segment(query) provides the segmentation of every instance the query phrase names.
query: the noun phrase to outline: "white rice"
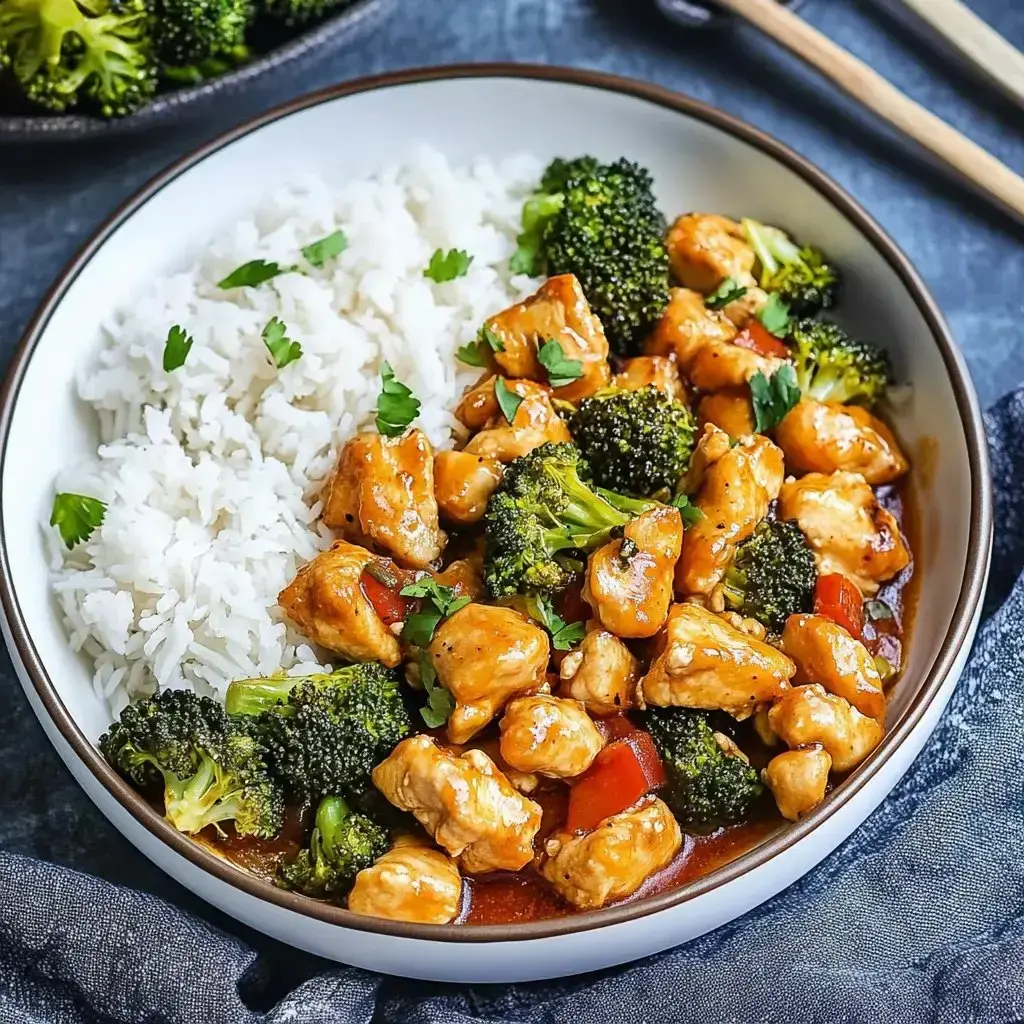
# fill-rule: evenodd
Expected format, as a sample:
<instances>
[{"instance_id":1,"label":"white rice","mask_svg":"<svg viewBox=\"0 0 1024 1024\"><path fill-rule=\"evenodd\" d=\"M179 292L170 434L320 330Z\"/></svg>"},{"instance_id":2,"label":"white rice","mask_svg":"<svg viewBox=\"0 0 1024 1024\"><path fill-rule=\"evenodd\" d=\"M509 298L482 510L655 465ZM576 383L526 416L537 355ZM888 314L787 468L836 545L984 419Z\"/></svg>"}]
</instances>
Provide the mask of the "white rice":
<instances>
[{"instance_id":1,"label":"white rice","mask_svg":"<svg viewBox=\"0 0 1024 1024\"><path fill-rule=\"evenodd\" d=\"M67 553L51 528L53 583L72 645L94 661L94 688L116 715L132 697L161 688L186 688L221 696L230 679L322 665L326 659L284 623L275 597L301 564L333 539L318 521L318 489L346 438L372 423L384 359L423 403L418 422L436 447L451 446L455 400L480 372L455 360L455 349L472 339L484 318L530 292L536 282L507 272L524 197L535 185L541 167L528 157L453 169L441 154L426 149L404 166L387 168L369 180L334 183L311 177L271 196L250 218L210 240L205 257L193 267L156 281L104 324L99 355L78 380L81 398L97 413L100 444L95 462L66 469L54 489L95 496L108 504L105 520L88 542ZM320 269L282 275L258 287L221 291L216 283L239 265L258 258L294 265L301 247L338 229L348 236L348 249ZM260 335L268 320L281 317L304 355L279 371L272 365ZM462 248L474 257L466 277L438 285L422 276L431 254L437 249ZM168 330L173 323L183 325L196 341L183 368L165 374L161 359Z\"/></svg>"}]
</instances>

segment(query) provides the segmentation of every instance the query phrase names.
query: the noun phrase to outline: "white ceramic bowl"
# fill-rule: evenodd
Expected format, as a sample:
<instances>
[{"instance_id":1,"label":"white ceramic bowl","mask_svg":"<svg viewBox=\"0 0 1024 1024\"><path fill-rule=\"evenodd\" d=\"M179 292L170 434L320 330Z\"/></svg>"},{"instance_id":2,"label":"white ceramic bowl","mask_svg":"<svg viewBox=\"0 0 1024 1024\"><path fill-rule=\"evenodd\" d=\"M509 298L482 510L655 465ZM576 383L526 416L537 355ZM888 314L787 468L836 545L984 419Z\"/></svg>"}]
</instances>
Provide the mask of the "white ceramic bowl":
<instances>
[{"instance_id":1,"label":"white ceramic bowl","mask_svg":"<svg viewBox=\"0 0 1024 1024\"><path fill-rule=\"evenodd\" d=\"M28 698L58 752L98 807L141 851L187 887L235 918L295 946L354 965L414 977L467 983L539 979L606 967L675 945L731 920L787 886L833 850L885 797L918 753L952 693L976 627L990 552L991 497L979 406L965 366L920 279L881 229L840 188L790 150L721 112L657 88L583 72L521 67L472 66L401 74L356 82L302 99L240 127L172 166L121 208L76 257L47 297L21 344L0 398L2 521L0 592L5 616L4 635ZM108 713L93 694L88 666L69 651L49 589L39 523L51 499L50 484L60 466L94 451L94 428L74 394L74 372L90 358L98 322L157 275L182 268L211 235L296 174L366 175L386 161L407 156L419 142L429 142L457 161L529 150L543 158L591 152L606 159L626 155L652 169L665 211L703 209L752 215L822 242L845 273L845 293L839 317L848 327L889 347L900 378L913 383L913 396L897 415L897 428L915 461L920 515L915 554L924 580L905 674L890 705L887 736L878 749L807 818L694 884L638 903L531 925L482 927L418 926L367 919L283 892L206 852L173 830L106 767L91 743L108 725Z\"/></svg>"}]
</instances>

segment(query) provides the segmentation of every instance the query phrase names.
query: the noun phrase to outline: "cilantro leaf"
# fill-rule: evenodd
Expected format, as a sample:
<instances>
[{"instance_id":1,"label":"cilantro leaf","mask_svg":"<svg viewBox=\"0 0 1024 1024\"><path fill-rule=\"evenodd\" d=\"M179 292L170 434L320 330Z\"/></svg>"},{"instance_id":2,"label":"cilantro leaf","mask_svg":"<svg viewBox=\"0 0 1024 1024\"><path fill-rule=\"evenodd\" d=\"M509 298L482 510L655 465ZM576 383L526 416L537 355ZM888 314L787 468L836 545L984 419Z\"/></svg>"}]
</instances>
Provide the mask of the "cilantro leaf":
<instances>
[{"instance_id":1,"label":"cilantro leaf","mask_svg":"<svg viewBox=\"0 0 1024 1024\"><path fill-rule=\"evenodd\" d=\"M777 337L783 338L788 334L790 325L790 312L788 304L773 292L768 297L767 301L758 313L757 318L764 328Z\"/></svg>"},{"instance_id":2,"label":"cilantro leaf","mask_svg":"<svg viewBox=\"0 0 1024 1024\"><path fill-rule=\"evenodd\" d=\"M545 228L550 221L561 209L564 204L564 196L560 193L536 195L527 200L523 207L522 216L523 231L517 237L517 247L510 259L509 266L512 273L533 276L539 274L542 268L541 252Z\"/></svg>"},{"instance_id":3,"label":"cilantro leaf","mask_svg":"<svg viewBox=\"0 0 1024 1024\"><path fill-rule=\"evenodd\" d=\"M486 365L485 356L481 350L481 344L479 340L475 340L460 347L455 354L458 360L468 365L476 367L483 367Z\"/></svg>"},{"instance_id":4,"label":"cilantro leaf","mask_svg":"<svg viewBox=\"0 0 1024 1024\"><path fill-rule=\"evenodd\" d=\"M586 628L585 623L579 622L568 624L556 613L552 604L547 598L539 597L529 599L528 608L529 614L547 630L551 637L552 646L557 650L565 651L570 650L573 645L583 639L586 634Z\"/></svg>"},{"instance_id":5,"label":"cilantro leaf","mask_svg":"<svg viewBox=\"0 0 1024 1024\"><path fill-rule=\"evenodd\" d=\"M264 328L261 335L264 343L275 365L279 370L302 356L302 348L299 343L287 337L287 329L284 323L277 317L273 317Z\"/></svg>"},{"instance_id":6,"label":"cilantro leaf","mask_svg":"<svg viewBox=\"0 0 1024 1024\"><path fill-rule=\"evenodd\" d=\"M894 612L890 605L885 601L878 599L874 599L864 602L864 610L868 617L873 621L889 620L894 619Z\"/></svg>"},{"instance_id":7,"label":"cilantro leaf","mask_svg":"<svg viewBox=\"0 0 1024 1024\"><path fill-rule=\"evenodd\" d=\"M456 596L453 588L438 584L437 581L428 576L408 585L399 592L402 597L421 598L423 602L419 610L407 616L402 630L402 640L407 643L424 649L428 647L438 624L445 619L470 603L470 598L465 596Z\"/></svg>"},{"instance_id":8,"label":"cilantro leaf","mask_svg":"<svg viewBox=\"0 0 1024 1024\"><path fill-rule=\"evenodd\" d=\"M174 325L169 329L163 353L162 365L165 372L171 372L183 366L194 343L194 339L180 326Z\"/></svg>"},{"instance_id":9,"label":"cilantro leaf","mask_svg":"<svg viewBox=\"0 0 1024 1024\"><path fill-rule=\"evenodd\" d=\"M734 278L726 278L717 289L705 298L705 305L707 309L717 310L721 309L732 302L742 298L748 290L747 286L740 285Z\"/></svg>"},{"instance_id":10,"label":"cilantro leaf","mask_svg":"<svg viewBox=\"0 0 1024 1024\"><path fill-rule=\"evenodd\" d=\"M781 367L768 379L759 371L750 378L749 383L755 417L755 431L763 433L775 427L800 400L801 394L798 385L795 371L792 365L786 364Z\"/></svg>"},{"instance_id":11,"label":"cilantro leaf","mask_svg":"<svg viewBox=\"0 0 1024 1024\"><path fill-rule=\"evenodd\" d=\"M381 372L382 388L377 400L377 409L376 424L380 433L389 437L399 437L419 413L421 403L407 386L396 380L390 363L384 361Z\"/></svg>"},{"instance_id":12,"label":"cilantro leaf","mask_svg":"<svg viewBox=\"0 0 1024 1024\"><path fill-rule=\"evenodd\" d=\"M500 352L504 350L504 343L501 337L486 324L481 329L480 336L482 341L486 342L492 352Z\"/></svg>"},{"instance_id":13,"label":"cilantro leaf","mask_svg":"<svg viewBox=\"0 0 1024 1024\"><path fill-rule=\"evenodd\" d=\"M495 382L495 395L499 406L507 421L511 425L522 402L523 398L508 388L504 378L498 377Z\"/></svg>"},{"instance_id":14,"label":"cilantro leaf","mask_svg":"<svg viewBox=\"0 0 1024 1024\"><path fill-rule=\"evenodd\" d=\"M684 494L679 494L674 496L668 504L680 511L684 529L690 527L704 518L704 514L701 509L691 503L689 497Z\"/></svg>"},{"instance_id":15,"label":"cilantro leaf","mask_svg":"<svg viewBox=\"0 0 1024 1024\"><path fill-rule=\"evenodd\" d=\"M438 283L449 282L465 275L474 258L464 250L452 249L445 253L440 247L431 256L428 266L424 271L424 276Z\"/></svg>"},{"instance_id":16,"label":"cilantro leaf","mask_svg":"<svg viewBox=\"0 0 1024 1024\"><path fill-rule=\"evenodd\" d=\"M105 503L93 497L72 493L63 492L55 495L49 525L57 527L64 543L69 550L88 539L94 531L103 521L107 507Z\"/></svg>"},{"instance_id":17,"label":"cilantro leaf","mask_svg":"<svg viewBox=\"0 0 1024 1024\"><path fill-rule=\"evenodd\" d=\"M309 263L317 268L321 268L326 261L335 257L345 250L349 242L343 231L337 231L302 248L301 253Z\"/></svg>"},{"instance_id":18,"label":"cilantro leaf","mask_svg":"<svg viewBox=\"0 0 1024 1024\"><path fill-rule=\"evenodd\" d=\"M582 361L567 358L560 343L554 339L548 339L540 348L538 352L538 359L548 372L548 380L552 388L564 387L583 375Z\"/></svg>"},{"instance_id":19,"label":"cilantro leaf","mask_svg":"<svg viewBox=\"0 0 1024 1024\"><path fill-rule=\"evenodd\" d=\"M445 724L455 707L455 702L450 692L438 682L436 672L429 656L425 651L421 651L419 656L420 678L429 702L419 711L428 728L440 728Z\"/></svg>"},{"instance_id":20,"label":"cilantro leaf","mask_svg":"<svg viewBox=\"0 0 1024 1024\"><path fill-rule=\"evenodd\" d=\"M256 286L281 274L288 272L291 268L282 268L278 263L257 259L248 262L237 268L218 283L218 288L225 290L240 287Z\"/></svg>"}]
</instances>

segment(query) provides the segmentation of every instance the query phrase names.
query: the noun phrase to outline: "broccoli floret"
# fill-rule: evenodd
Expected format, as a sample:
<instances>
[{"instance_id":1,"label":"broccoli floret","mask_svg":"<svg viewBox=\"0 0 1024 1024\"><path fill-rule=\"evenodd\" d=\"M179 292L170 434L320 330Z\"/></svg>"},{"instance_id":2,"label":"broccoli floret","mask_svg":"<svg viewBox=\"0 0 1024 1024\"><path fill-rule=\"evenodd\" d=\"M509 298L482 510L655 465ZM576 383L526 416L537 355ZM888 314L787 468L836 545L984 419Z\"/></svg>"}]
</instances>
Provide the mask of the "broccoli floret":
<instances>
[{"instance_id":1,"label":"broccoli floret","mask_svg":"<svg viewBox=\"0 0 1024 1024\"><path fill-rule=\"evenodd\" d=\"M792 324L790 338L798 386L804 396L821 402L873 404L883 398L893 379L891 364L885 351L869 343L853 338L834 323L803 319Z\"/></svg>"},{"instance_id":2,"label":"broccoli floret","mask_svg":"<svg viewBox=\"0 0 1024 1024\"><path fill-rule=\"evenodd\" d=\"M59 113L80 106L106 117L120 117L135 111L147 101L156 88L156 68L150 38L150 15L143 0L122 0L116 4L101 0L4 0L0 5L0 71L5 69L31 103Z\"/></svg>"},{"instance_id":3,"label":"broccoli floret","mask_svg":"<svg viewBox=\"0 0 1024 1024\"><path fill-rule=\"evenodd\" d=\"M523 231L511 268L518 272L576 275L594 312L600 318L613 350L623 354L637 351L644 336L659 319L668 302L669 264L664 241L666 223L655 202L652 178L646 170L623 159L607 166L588 156L569 161L555 160L542 177L541 190L524 206Z\"/></svg>"},{"instance_id":4,"label":"broccoli floret","mask_svg":"<svg viewBox=\"0 0 1024 1024\"><path fill-rule=\"evenodd\" d=\"M270 775L263 746L255 733L243 723L230 718L219 703L188 691L166 691L128 706L100 741L100 750L114 769L139 790L147 791L162 786L166 817L180 831L191 834L233 820L236 832L270 838L278 834L282 825L284 805L282 791Z\"/></svg>"},{"instance_id":5,"label":"broccoli floret","mask_svg":"<svg viewBox=\"0 0 1024 1024\"><path fill-rule=\"evenodd\" d=\"M174 69L202 66L203 62L218 58L228 58L235 63L246 56L245 34L254 16L254 8L251 0L157 0L154 31L157 53L163 63Z\"/></svg>"},{"instance_id":6,"label":"broccoli floret","mask_svg":"<svg viewBox=\"0 0 1024 1024\"><path fill-rule=\"evenodd\" d=\"M485 579L491 598L506 598L516 594L545 594L565 588L582 566L575 555L598 547L626 525L634 516L650 507L649 503L610 493L602 494L592 489L584 480L590 470L574 444L550 442L513 461L506 469L503 487L490 498L485 518L486 534Z\"/></svg>"},{"instance_id":7,"label":"broccoli floret","mask_svg":"<svg viewBox=\"0 0 1024 1024\"><path fill-rule=\"evenodd\" d=\"M671 398L655 386L649 385L636 390L606 390L583 400L569 421L573 438L589 465L593 480L598 484L618 492L648 496L664 488L674 489L680 477L686 470L694 447L695 421L686 405Z\"/></svg>"},{"instance_id":8,"label":"broccoli floret","mask_svg":"<svg viewBox=\"0 0 1024 1024\"><path fill-rule=\"evenodd\" d=\"M318 20L333 12L349 5L353 0L264 0L263 7L266 13L290 26L302 26Z\"/></svg>"},{"instance_id":9,"label":"broccoli floret","mask_svg":"<svg viewBox=\"0 0 1024 1024\"><path fill-rule=\"evenodd\" d=\"M642 716L644 726L648 729L663 760L668 782L659 794L684 828L696 832L706 832L747 819L764 791L756 770L741 757L729 752L728 740L719 741L706 712L684 708L649 708Z\"/></svg>"},{"instance_id":10,"label":"broccoli floret","mask_svg":"<svg viewBox=\"0 0 1024 1024\"><path fill-rule=\"evenodd\" d=\"M800 247L784 232L775 227L765 225L748 218L742 221L742 227L757 257L760 269L759 285L765 290L777 294L787 305L794 315L811 316L834 304L840 281L838 270L828 262L821 251L812 247Z\"/></svg>"},{"instance_id":11,"label":"broccoli floret","mask_svg":"<svg viewBox=\"0 0 1024 1024\"><path fill-rule=\"evenodd\" d=\"M257 717L255 726L267 748L270 761L288 793L302 799L316 799L325 794L360 794L370 783L370 771L411 731L412 723L400 691L397 674L376 662L341 667L330 674L235 681L229 687L226 704L230 713Z\"/></svg>"},{"instance_id":12,"label":"broccoli floret","mask_svg":"<svg viewBox=\"0 0 1024 1024\"><path fill-rule=\"evenodd\" d=\"M811 611L817 574L814 556L800 527L793 521L765 520L758 526L753 535L740 545L733 563L724 580L724 598L730 608L763 624L770 633L780 634L788 617L793 614Z\"/></svg>"},{"instance_id":13,"label":"broccoli floret","mask_svg":"<svg viewBox=\"0 0 1024 1024\"><path fill-rule=\"evenodd\" d=\"M345 895L352 886L357 874L386 852L389 844L387 832L365 815L353 812L343 798L333 795L321 800L316 813L315 824L308 847L304 847L295 858L282 864L278 870L277 883L280 887L318 898Z\"/></svg>"}]
</instances>

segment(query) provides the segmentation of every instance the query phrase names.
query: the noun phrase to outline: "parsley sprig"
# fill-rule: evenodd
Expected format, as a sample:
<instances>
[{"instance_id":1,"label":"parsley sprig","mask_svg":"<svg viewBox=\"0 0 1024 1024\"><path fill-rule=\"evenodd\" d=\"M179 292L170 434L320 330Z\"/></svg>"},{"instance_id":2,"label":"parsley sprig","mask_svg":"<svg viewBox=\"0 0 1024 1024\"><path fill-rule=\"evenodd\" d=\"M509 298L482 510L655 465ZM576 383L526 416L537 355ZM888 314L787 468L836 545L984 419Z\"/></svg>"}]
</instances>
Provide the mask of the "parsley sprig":
<instances>
[{"instance_id":1,"label":"parsley sprig","mask_svg":"<svg viewBox=\"0 0 1024 1024\"><path fill-rule=\"evenodd\" d=\"M50 520L50 526L56 526L66 547L71 550L79 543L86 541L104 520L107 506L104 502L92 497L74 493L62 492L55 495Z\"/></svg>"},{"instance_id":2,"label":"parsley sprig","mask_svg":"<svg viewBox=\"0 0 1024 1024\"><path fill-rule=\"evenodd\" d=\"M749 381L755 420L755 430L760 433L764 433L776 426L799 401L801 396L794 367L786 363L767 379L761 371L754 374Z\"/></svg>"},{"instance_id":3,"label":"parsley sprig","mask_svg":"<svg viewBox=\"0 0 1024 1024\"><path fill-rule=\"evenodd\" d=\"M718 310L743 297L749 289L745 286L741 285L733 278L726 278L719 287L705 298L705 306L709 309Z\"/></svg>"},{"instance_id":4,"label":"parsley sprig","mask_svg":"<svg viewBox=\"0 0 1024 1024\"><path fill-rule=\"evenodd\" d=\"M194 340L185 329L178 325L174 325L169 329L165 344L162 360L162 364L164 372L171 372L183 366L193 346Z\"/></svg>"},{"instance_id":5,"label":"parsley sprig","mask_svg":"<svg viewBox=\"0 0 1024 1024\"><path fill-rule=\"evenodd\" d=\"M269 261L262 259L254 259L239 266L218 283L218 288L225 290L241 287L255 287L280 275L291 272L302 272L302 267L296 264L286 266L274 261ZM306 245L301 250L303 257L314 267L321 268L327 260L335 257L345 250L348 244L347 236L339 229L329 235Z\"/></svg>"},{"instance_id":6,"label":"parsley sprig","mask_svg":"<svg viewBox=\"0 0 1024 1024\"><path fill-rule=\"evenodd\" d=\"M523 401L523 397L510 390L503 377L498 377L495 381L495 396L500 409L509 424L512 425L517 412Z\"/></svg>"},{"instance_id":7,"label":"parsley sprig","mask_svg":"<svg viewBox=\"0 0 1024 1024\"><path fill-rule=\"evenodd\" d=\"M556 650L567 651L586 636L586 627L584 622L567 623L558 615L548 598L538 597L529 600L528 610L531 617L545 628L550 635L552 645Z\"/></svg>"},{"instance_id":8,"label":"parsley sprig","mask_svg":"<svg viewBox=\"0 0 1024 1024\"><path fill-rule=\"evenodd\" d=\"M548 373L548 380L551 387L556 388L564 387L581 377L583 373L583 363L579 360L567 358L560 342L554 339L549 339L540 346L538 353L538 360Z\"/></svg>"},{"instance_id":9,"label":"parsley sprig","mask_svg":"<svg viewBox=\"0 0 1024 1024\"><path fill-rule=\"evenodd\" d=\"M705 517L701 509L692 504L688 496L684 494L677 494L667 503L672 507L676 508L680 513L684 528L685 529L694 525Z\"/></svg>"},{"instance_id":10,"label":"parsley sprig","mask_svg":"<svg viewBox=\"0 0 1024 1024\"><path fill-rule=\"evenodd\" d=\"M423 273L425 277L437 283L443 283L451 281L466 275L474 258L464 250L452 248L446 252L439 248L432 255L427 267Z\"/></svg>"},{"instance_id":11,"label":"parsley sprig","mask_svg":"<svg viewBox=\"0 0 1024 1024\"><path fill-rule=\"evenodd\" d=\"M280 369L302 357L302 348L300 344L287 336L287 329L284 323L278 317L273 317L265 326L261 335L263 341L276 367Z\"/></svg>"},{"instance_id":12,"label":"parsley sprig","mask_svg":"<svg viewBox=\"0 0 1024 1024\"><path fill-rule=\"evenodd\" d=\"M396 379L390 363L385 361L381 369L382 387L377 400L376 426L381 434L390 437L399 437L419 413L421 403L407 386Z\"/></svg>"}]
</instances>

